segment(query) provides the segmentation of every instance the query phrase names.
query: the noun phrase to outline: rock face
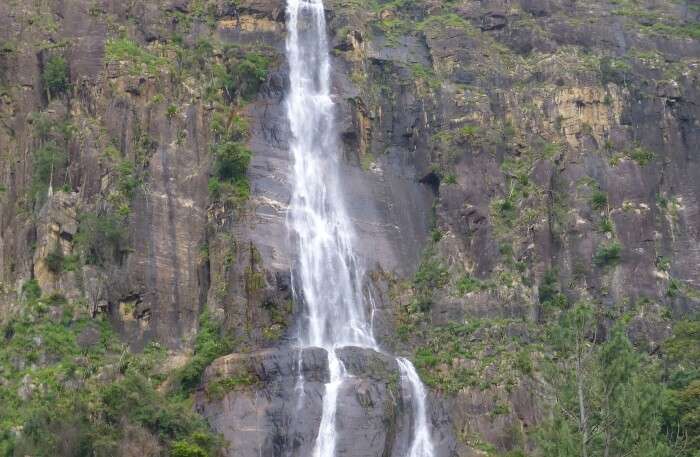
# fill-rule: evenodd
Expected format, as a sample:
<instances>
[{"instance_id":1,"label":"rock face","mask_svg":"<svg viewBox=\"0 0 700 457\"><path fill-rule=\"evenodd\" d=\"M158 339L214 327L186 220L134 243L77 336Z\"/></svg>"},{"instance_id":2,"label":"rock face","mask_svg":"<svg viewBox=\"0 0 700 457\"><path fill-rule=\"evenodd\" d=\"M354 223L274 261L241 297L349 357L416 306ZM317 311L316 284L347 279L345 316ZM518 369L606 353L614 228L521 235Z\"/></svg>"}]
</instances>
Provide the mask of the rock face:
<instances>
[{"instance_id":1,"label":"rock face","mask_svg":"<svg viewBox=\"0 0 700 457\"><path fill-rule=\"evenodd\" d=\"M387 351L411 356L431 388L431 420L440 455L478 455L487 443L502 452L533 449L532 429L546 416L547 384L536 368L542 326L554 320L546 299L560 293L568 303L590 302L600 317L598 336L604 340L614 316L629 315L628 334L638 348L656 354L674 323L700 311L700 86L698 66L697 8L673 2L599 2L591 0L352 2L326 1L338 126L343 146L343 186L375 301L375 334ZM95 317L105 316L134 351L153 341L187 356L204 310L221 321L240 352L217 360L207 371L197 408L231 441L230 455L309 455L320 417L326 358L320 349L292 350L299 305L292 300L291 267L295 259L285 221L290 192L285 111L284 2L278 0L202 1L0 1L0 323L22 310L28 286L38 286L46 297L60 295ZM379 353L348 347L340 355L355 378L339 393L347 408L337 446L344 456L403 455L411 425L395 362ZM223 202L209 188L217 167L214 147L237 122L248 125L239 139L251 149L248 199ZM253 52L270 63L251 94L233 96L210 90L226 57ZM44 71L56 56L65 60L65 82L52 86ZM88 346L100 335L87 328L79 343ZM28 377L21 396L31 396L36 384ZM517 358L532 346L532 365Z\"/></svg>"},{"instance_id":2,"label":"rock face","mask_svg":"<svg viewBox=\"0 0 700 457\"><path fill-rule=\"evenodd\" d=\"M320 424L324 391L329 375L325 350L317 348L301 349L271 349L249 354L235 354L218 359L206 370L203 391L198 395L197 407L216 429L223 433L230 444L226 455L235 456L311 456ZM398 366L394 358L369 349L347 347L339 350L337 354L352 377L342 385L338 395L338 403L342 405L342 413L337 418L336 456L405 456L412 437L411 401L401 381ZM430 419L435 429L436 456L454 456L456 444L445 412L437 402L430 410ZM222 392L216 388L229 382L230 390Z\"/></svg>"}]
</instances>

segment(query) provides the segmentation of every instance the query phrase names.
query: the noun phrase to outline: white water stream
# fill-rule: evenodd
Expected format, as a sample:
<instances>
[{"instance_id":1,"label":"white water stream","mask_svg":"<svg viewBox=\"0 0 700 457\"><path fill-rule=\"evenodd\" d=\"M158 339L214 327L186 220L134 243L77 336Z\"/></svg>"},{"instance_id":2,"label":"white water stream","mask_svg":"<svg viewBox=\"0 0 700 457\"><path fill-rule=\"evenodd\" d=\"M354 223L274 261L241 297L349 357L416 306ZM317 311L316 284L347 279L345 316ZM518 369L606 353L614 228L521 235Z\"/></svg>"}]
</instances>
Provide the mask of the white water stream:
<instances>
[{"instance_id":1,"label":"white water stream","mask_svg":"<svg viewBox=\"0 0 700 457\"><path fill-rule=\"evenodd\" d=\"M334 106L330 90L330 65L323 0L287 0L287 34L286 49L290 73L290 87L286 102L287 113L292 135L289 145L293 163L291 178L293 187L288 224L297 241L298 260L293 269L293 284L301 286L295 293L305 306L305 316L299 341L303 347L322 347L328 352L330 380L325 386L321 421L312 457L334 457L336 442L336 414L342 414L342 405L337 404L338 391L348 375L335 350L345 346L358 346L380 350L372 332L372 321L367 316L367 302L363 289L364 273L354 251L355 232L344 206L343 194L339 186L338 137L334 123ZM405 359L398 359L401 375L411 391L414 437L407 457L434 457L425 404L425 390L411 363Z\"/></svg>"}]
</instances>

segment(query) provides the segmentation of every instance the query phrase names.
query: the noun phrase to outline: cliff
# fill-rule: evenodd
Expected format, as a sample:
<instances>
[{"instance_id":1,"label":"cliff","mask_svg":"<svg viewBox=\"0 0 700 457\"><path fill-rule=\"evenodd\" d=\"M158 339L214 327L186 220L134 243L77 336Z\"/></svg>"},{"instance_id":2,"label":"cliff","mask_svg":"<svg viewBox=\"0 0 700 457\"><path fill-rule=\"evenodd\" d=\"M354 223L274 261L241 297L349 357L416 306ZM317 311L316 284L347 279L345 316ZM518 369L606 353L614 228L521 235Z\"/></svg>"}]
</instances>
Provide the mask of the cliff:
<instances>
[{"instance_id":1,"label":"cliff","mask_svg":"<svg viewBox=\"0 0 700 457\"><path fill-rule=\"evenodd\" d=\"M559 0L459 1L398 0L386 2L326 1L333 62L332 78L342 145L344 190L376 300L374 327L383 347L412 359L430 390L431 413L440 455L535 455L544 451L538 435L553 419L566 384L550 371L567 360L550 335L578 304L592 315L579 332L592 353L611 341L619 324L643 363L670 372L681 325L700 312L700 83L700 10L692 2ZM319 392L328 373L318 353L292 350L300 305L292 300L292 249L285 221L290 195L287 120L284 3L275 0L39 1L13 0L0 4L0 319L6 348L0 351L0 401L12 407L0 415L0 449L8 455L42 455L60 435L75 436L55 455L78 455L89 442L94 455L173 455L186 445L212 455L278 455L291 446L303 455L318 426L320 398L311 397L302 418L289 408L300 370ZM401 418L395 363L372 351L349 350L343 356L358 378L340 397L351 407L341 442L342 455L399 455L402 434L410 433ZM143 394L165 409L139 416L112 401L137 375ZM84 392L96 396L70 402L66 410L85 415L66 431L59 418L39 416L22 405L45 405ZM96 447L96 423L113 430L109 446ZM227 452L211 431L211 427L229 441ZM32 424L43 424L43 434L32 435ZM162 417L187 416L185 425ZM691 330L689 348L698 341Z\"/></svg>"}]
</instances>

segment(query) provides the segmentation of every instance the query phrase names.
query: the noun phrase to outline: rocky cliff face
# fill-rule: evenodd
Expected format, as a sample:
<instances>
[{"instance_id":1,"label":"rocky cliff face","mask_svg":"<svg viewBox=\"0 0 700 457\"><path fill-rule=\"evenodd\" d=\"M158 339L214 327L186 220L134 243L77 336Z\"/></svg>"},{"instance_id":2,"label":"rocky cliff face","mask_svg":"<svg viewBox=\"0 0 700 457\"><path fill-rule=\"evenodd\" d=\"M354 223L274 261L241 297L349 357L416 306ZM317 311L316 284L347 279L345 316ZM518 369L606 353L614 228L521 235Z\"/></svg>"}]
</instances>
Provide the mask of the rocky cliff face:
<instances>
[{"instance_id":1,"label":"rocky cliff face","mask_svg":"<svg viewBox=\"0 0 700 457\"><path fill-rule=\"evenodd\" d=\"M377 297L375 329L385 348L412 357L432 391L432 418L443 455L474 455L490 450L533 449L530 431L546 416L548 382L537 369L543 325L553 320L552 298L591 302L599 312L598 333L603 340L615 316L629 315L628 334L638 348L654 353L668 336L673 322L700 311L700 124L698 9L685 2L497 1L326 2L333 43L333 83L344 150L344 186ZM173 363L189 353L202 311L215 315L236 343L236 353L215 361L206 371L197 404L200 411L232 443L228 455L275 455L291 446L301 456L310 446L320 418L320 391L328 369L317 352L290 350L297 310L291 299L290 267L293 259L284 218L290 194L285 112L284 3L279 1L29 2L18 0L0 5L0 231L0 322L7 322L26 305L27 284L36 284L47 297L58 293L90 317L107 319L134 351L155 340L171 349ZM379 355L349 350L345 361L357 371L357 382L340 394L351 411L338 443L345 455L400 455L402 403L396 384L397 368ZM220 191L221 146L227 143L246 144L252 152L245 186ZM293 410L299 369L305 373L303 416Z\"/></svg>"}]
</instances>

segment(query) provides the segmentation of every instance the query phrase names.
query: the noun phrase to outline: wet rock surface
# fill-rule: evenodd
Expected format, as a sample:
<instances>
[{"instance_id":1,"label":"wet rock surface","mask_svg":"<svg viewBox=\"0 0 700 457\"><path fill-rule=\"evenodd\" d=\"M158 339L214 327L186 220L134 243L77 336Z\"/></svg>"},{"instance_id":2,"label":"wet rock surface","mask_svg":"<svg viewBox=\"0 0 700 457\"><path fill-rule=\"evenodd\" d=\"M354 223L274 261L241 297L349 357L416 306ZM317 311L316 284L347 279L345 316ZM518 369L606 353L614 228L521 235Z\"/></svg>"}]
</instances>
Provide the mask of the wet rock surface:
<instances>
[{"instance_id":1,"label":"wet rock surface","mask_svg":"<svg viewBox=\"0 0 700 457\"><path fill-rule=\"evenodd\" d=\"M234 354L217 359L206 371L203 390L198 394L197 407L210 422L230 443L227 456L311 456L320 421L323 397L328 376L327 355L325 350L318 348L300 349L271 349L250 354ZM337 440L336 456L359 457L404 456L413 437L411 402L408 386L403 385L396 361L393 357L368 349L356 347L343 347L336 352L351 376L341 386L338 395L339 412L336 419ZM450 421L440 403L436 402L430 407L429 415L438 457L454 456L456 444L450 428ZM253 373L255 381L239 385L219 397L212 396L217 382L241 378L242 373Z\"/></svg>"}]
</instances>

